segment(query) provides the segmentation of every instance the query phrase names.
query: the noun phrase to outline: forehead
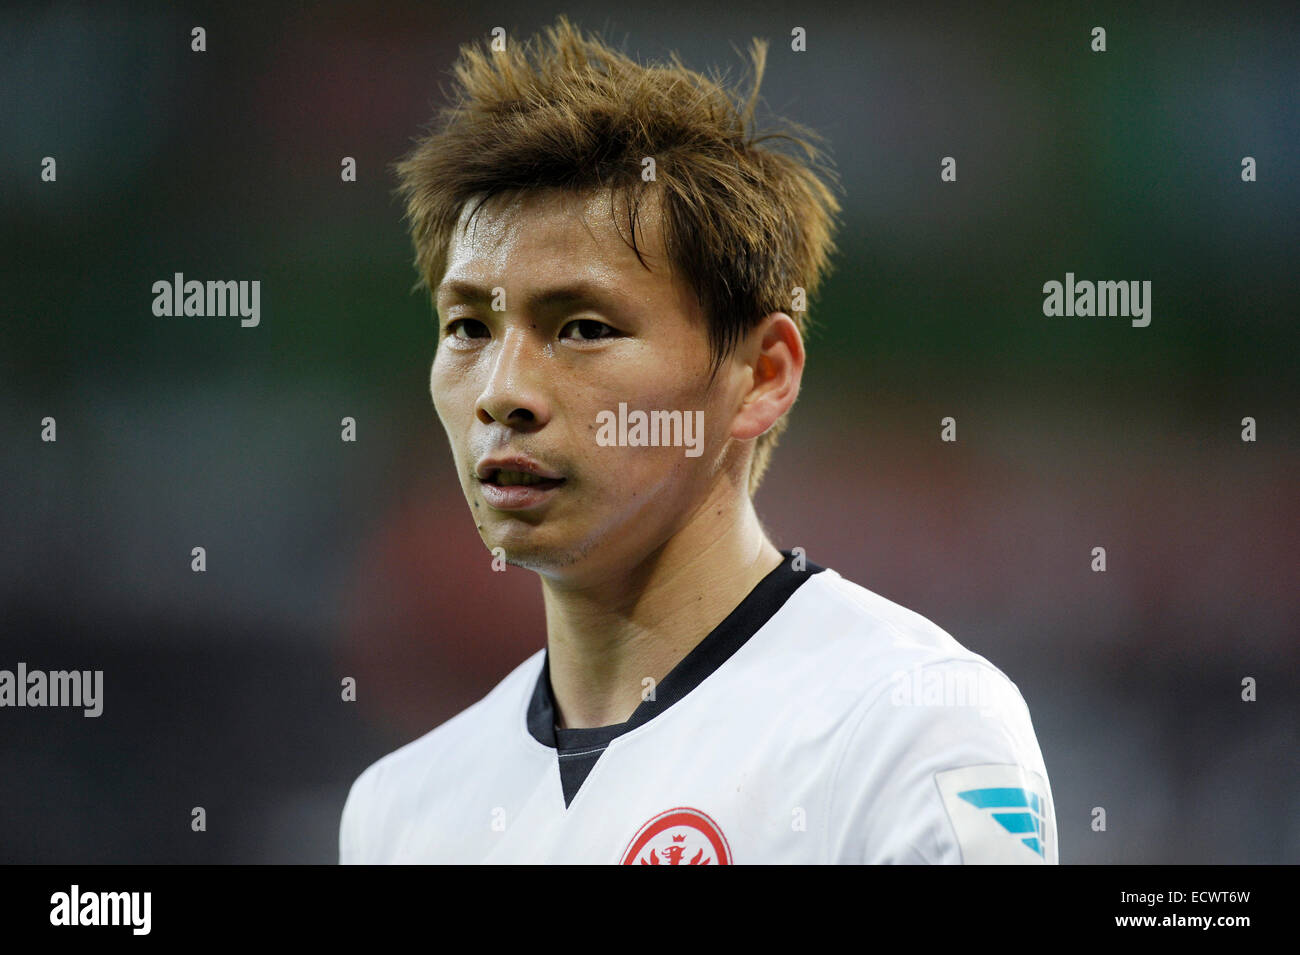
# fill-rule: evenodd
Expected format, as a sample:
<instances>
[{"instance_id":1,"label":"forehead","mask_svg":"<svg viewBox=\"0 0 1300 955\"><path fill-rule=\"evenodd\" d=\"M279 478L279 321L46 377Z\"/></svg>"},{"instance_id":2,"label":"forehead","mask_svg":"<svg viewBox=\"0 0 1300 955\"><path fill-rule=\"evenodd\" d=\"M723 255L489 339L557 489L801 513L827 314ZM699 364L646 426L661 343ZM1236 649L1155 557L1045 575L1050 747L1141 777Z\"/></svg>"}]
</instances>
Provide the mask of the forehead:
<instances>
[{"instance_id":1,"label":"forehead","mask_svg":"<svg viewBox=\"0 0 1300 955\"><path fill-rule=\"evenodd\" d=\"M581 280L608 285L629 294L675 296L680 294L664 249L662 223L658 202L651 197L641 203L636 219L636 241L644 266L629 244L628 206L607 190L583 193L549 189L508 196L496 196L479 206L478 199L465 203L448 249L447 270L443 281L468 280L518 288L563 280Z\"/></svg>"}]
</instances>

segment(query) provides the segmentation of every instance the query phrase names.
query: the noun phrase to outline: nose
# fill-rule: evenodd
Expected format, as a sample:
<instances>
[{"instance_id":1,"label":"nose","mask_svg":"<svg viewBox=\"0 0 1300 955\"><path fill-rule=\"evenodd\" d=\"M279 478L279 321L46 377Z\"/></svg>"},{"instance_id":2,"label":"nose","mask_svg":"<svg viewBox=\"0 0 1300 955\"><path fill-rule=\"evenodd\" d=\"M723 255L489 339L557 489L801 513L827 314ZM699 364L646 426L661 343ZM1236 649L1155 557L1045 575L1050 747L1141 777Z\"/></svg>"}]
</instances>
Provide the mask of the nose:
<instances>
[{"instance_id":1,"label":"nose","mask_svg":"<svg viewBox=\"0 0 1300 955\"><path fill-rule=\"evenodd\" d=\"M525 330L516 326L507 326L501 336L488 378L477 401L476 415L483 424L500 423L519 430L534 431L544 425L550 418L550 407L540 386L544 379L544 346L532 339Z\"/></svg>"}]
</instances>

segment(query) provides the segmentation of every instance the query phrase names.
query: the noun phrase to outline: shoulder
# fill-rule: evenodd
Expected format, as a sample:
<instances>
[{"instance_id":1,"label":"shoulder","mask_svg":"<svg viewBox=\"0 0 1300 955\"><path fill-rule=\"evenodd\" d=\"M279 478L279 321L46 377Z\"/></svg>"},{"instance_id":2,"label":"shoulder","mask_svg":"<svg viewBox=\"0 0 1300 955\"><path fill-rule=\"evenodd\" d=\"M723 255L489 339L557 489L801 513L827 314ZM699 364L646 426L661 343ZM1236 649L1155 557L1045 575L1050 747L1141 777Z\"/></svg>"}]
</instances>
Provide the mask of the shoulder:
<instances>
[{"instance_id":1,"label":"shoulder","mask_svg":"<svg viewBox=\"0 0 1300 955\"><path fill-rule=\"evenodd\" d=\"M364 862L363 846L371 842L369 831L384 820L405 816L407 801L413 804L440 788L437 780L460 776L460 768L472 766L486 745L505 734L519 730L513 717L527 701L541 666L544 651L539 650L522 662L481 699L446 722L373 762L353 781L343 809L340 827L340 862Z\"/></svg>"},{"instance_id":2,"label":"shoulder","mask_svg":"<svg viewBox=\"0 0 1300 955\"><path fill-rule=\"evenodd\" d=\"M833 676L843 716L832 753L828 783L833 855L845 861L946 862L1056 861L1055 822L1047 774L1028 709L1019 689L1003 671L928 619L828 570L816 575L800 590L807 617L826 626L827 639L813 643L828 659L819 669Z\"/></svg>"},{"instance_id":3,"label":"shoulder","mask_svg":"<svg viewBox=\"0 0 1300 955\"><path fill-rule=\"evenodd\" d=\"M954 690L961 688L961 679L1006 684L1018 696L1013 684L988 659L971 650L930 619L839 575L835 570L826 569L814 574L792 594L772 635L751 656L753 665L775 672L788 687L801 679L816 691L824 706L836 708L845 718L851 718L866 705L879 698L933 685L945 679Z\"/></svg>"}]
</instances>

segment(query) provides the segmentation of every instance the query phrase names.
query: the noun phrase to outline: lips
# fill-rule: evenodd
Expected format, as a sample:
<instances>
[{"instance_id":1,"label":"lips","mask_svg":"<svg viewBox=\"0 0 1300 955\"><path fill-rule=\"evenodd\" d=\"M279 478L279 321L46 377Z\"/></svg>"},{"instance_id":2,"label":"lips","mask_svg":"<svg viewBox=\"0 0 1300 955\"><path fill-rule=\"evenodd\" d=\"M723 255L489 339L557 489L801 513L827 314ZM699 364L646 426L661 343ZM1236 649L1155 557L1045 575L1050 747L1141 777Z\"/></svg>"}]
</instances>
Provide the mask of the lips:
<instances>
[{"instance_id":1,"label":"lips","mask_svg":"<svg viewBox=\"0 0 1300 955\"><path fill-rule=\"evenodd\" d=\"M484 499L492 507L503 510L517 510L536 507L546 502L565 482L565 477L528 458L513 455L509 457L483 459L476 468L476 473Z\"/></svg>"},{"instance_id":2,"label":"lips","mask_svg":"<svg viewBox=\"0 0 1300 955\"><path fill-rule=\"evenodd\" d=\"M501 487L512 486L526 486L557 485L561 483L561 479L546 478L531 472L501 468L493 471L484 481Z\"/></svg>"},{"instance_id":3,"label":"lips","mask_svg":"<svg viewBox=\"0 0 1300 955\"><path fill-rule=\"evenodd\" d=\"M548 469L531 458L517 455L513 456L483 458L476 467L476 475L480 481L498 483L497 478L503 473L510 477L513 483L523 483L522 480L516 480L520 475L530 478L563 481L563 475Z\"/></svg>"}]
</instances>

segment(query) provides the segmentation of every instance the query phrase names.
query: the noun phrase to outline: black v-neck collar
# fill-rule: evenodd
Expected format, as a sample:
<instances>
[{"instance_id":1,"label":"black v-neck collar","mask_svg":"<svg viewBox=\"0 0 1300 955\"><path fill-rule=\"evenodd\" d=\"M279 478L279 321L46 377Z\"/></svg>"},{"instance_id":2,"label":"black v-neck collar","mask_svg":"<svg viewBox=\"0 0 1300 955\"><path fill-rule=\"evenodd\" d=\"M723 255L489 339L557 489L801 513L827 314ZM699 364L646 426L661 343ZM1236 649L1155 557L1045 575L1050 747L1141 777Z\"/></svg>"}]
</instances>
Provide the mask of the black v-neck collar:
<instances>
[{"instance_id":1,"label":"black v-neck collar","mask_svg":"<svg viewBox=\"0 0 1300 955\"><path fill-rule=\"evenodd\" d=\"M555 723L555 704L549 676L549 651L544 651L544 659L527 712L527 731L539 742L560 752L584 748L595 749L596 755L615 738L646 723L683 698L719 668L753 636L809 577L826 569L799 555L800 570L794 569L795 558L792 552L782 550L784 560L758 583L733 611L693 649L654 687L654 699L643 699L626 722L601 727L557 730ZM566 804L571 800L566 792Z\"/></svg>"}]
</instances>

